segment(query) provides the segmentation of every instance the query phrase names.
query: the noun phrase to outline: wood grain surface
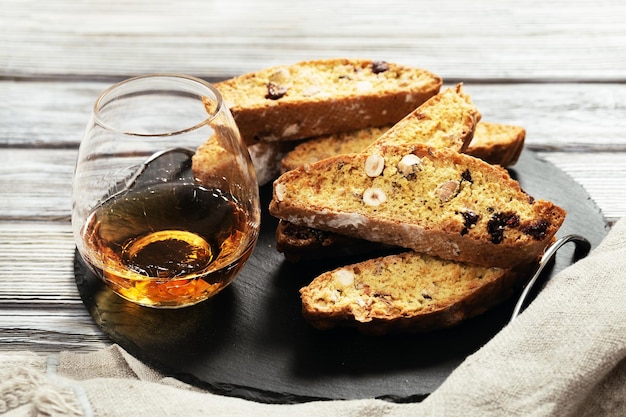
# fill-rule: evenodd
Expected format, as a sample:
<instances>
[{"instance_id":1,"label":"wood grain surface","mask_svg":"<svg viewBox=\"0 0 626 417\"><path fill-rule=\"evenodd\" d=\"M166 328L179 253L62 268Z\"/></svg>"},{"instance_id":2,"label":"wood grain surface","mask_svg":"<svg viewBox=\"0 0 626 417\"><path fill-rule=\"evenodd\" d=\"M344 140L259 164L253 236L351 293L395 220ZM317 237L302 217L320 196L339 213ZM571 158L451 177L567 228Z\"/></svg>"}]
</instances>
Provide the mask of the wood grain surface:
<instances>
[{"instance_id":1,"label":"wood grain surface","mask_svg":"<svg viewBox=\"0 0 626 417\"><path fill-rule=\"evenodd\" d=\"M184 72L214 81L270 66L324 57L361 57L386 60L426 68L442 76L447 86L462 81L487 121L520 124L528 130L526 146L580 183L603 213L609 225L626 215L626 30L626 3L613 1L502 1L498 2L447 0L435 2L396 0L386 2L321 0L314 2L231 0L202 1L198 0L166 1L158 0L68 1L2 0L0 18L0 350L32 350L38 352L95 350L112 343L96 326L81 301L75 285L72 264L74 247L70 224L71 184L76 153L93 103L100 92L114 82L133 75L155 72Z\"/></svg>"}]
</instances>

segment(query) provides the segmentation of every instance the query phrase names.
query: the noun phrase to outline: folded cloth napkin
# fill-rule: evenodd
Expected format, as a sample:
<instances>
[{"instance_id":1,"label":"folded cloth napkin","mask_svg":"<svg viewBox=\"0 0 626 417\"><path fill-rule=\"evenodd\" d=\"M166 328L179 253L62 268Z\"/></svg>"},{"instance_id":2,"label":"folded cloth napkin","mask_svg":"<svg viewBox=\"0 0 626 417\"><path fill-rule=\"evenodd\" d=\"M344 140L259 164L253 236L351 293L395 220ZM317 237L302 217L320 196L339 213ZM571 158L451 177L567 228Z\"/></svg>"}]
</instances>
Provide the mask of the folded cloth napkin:
<instances>
[{"instance_id":1,"label":"folded cloth napkin","mask_svg":"<svg viewBox=\"0 0 626 417\"><path fill-rule=\"evenodd\" d=\"M195 388L162 374L138 361L117 346L86 354L65 352L46 357L30 353L0 354L0 413L5 412L7 416L57 415L72 416L239 416L375 416L379 417L418 416L626 416L626 238L626 218L616 224L602 243L587 257L556 275L524 312L483 347L464 361L439 388L421 403L397 404L375 399L313 402L290 405L261 404L236 398L218 396Z\"/></svg>"}]
</instances>

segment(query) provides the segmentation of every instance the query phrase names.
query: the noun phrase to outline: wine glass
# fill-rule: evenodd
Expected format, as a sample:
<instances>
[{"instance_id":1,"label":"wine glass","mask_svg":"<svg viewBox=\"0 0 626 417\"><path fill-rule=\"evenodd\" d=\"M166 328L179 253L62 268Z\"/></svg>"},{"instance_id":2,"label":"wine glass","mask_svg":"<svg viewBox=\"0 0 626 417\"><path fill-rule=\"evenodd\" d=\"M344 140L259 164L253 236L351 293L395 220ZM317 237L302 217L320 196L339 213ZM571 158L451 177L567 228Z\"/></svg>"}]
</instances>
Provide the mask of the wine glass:
<instances>
[{"instance_id":1,"label":"wine glass","mask_svg":"<svg viewBox=\"0 0 626 417\"><path fill-rule=\"evenodd\" d=\"M74 175L73 192L72 226L78 252L84 263L116 293L128 300L141 305L160 308L176 308L194 304L213 296L231 283L250 255L256 243L260 226L260 207L257 181L250 156L229 110L225 105L218 90L205 81L189 76L173 74L152 74L129 79L109 87L97 100L80 146Z\"/></svg>"}]
</instances>

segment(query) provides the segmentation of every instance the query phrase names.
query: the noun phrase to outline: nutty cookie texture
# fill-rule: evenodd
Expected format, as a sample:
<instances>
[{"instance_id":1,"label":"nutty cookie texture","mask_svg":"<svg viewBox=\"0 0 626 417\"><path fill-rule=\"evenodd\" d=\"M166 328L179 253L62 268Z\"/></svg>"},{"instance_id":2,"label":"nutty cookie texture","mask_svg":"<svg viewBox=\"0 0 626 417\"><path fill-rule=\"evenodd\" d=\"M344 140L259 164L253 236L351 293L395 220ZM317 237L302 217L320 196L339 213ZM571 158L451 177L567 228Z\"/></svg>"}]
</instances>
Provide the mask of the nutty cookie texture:
<instances>
[{"instance_id":1,"label":"nutty cookie texture","mask_svg":"<svg viewBox=\"0 0 626 417\"><path fill-rule=\"evenodd\" d=\"M454 326L471 317L477 316L508 298L523 281L527 267L508 269L481 266L444 260L413 252L405 253L376 258L332 270L318 276L311 283L300 290L303 316L313 326L321 330L339 326L353 326L363 333L378 335L395 332L424 332Z\"/></svg>"},{"instance_id":2,"label":"nutty cookie texture","mask_svg":"<svg viewBox=\"0 0 626 417\"><path fill-rule=\"evenodd\" d=\"M420 105L438 93L442 83L441 77L422 69L392 63L360 59L328 59L305 61L293 64L271 67L229 79L215 84L238 125L243 140L249 145L256 142L278 142L298 140L321 135L389 125L397 122Z\"/></svg>"},{"instance_id":3,"label":"nutty cookie texture","mask_svg":"<svg viewBox=\"0 0 626 417\"><path fill-rule=\"evenodd\" d=\"M312 163L331 156L361 152L393 126L383 126L311 138L299 144L292 150L287 153L281 162L281 169L283 173L308 163ZM477 123L472 139L464 153L477 157L491 164L506 167L514 165L517 161L522 151L525 140L525 130L522 126L506 125L481 121Z\"/></svg>"},{"instance_id":4,"label":"nutty cookie texture","mask_svg":"<svg viewBox=\"0 0 626 417\"><path fill-rule=\"evenodd\" d=\"M270 212L277 217L297 225L317 228L371 241L394 245L450 260L475 263L486 266L509 267L533 261L545 249L565 218L565 211L551 202L530 198L508 174L505 170L469 156L420 144L406 146L379 146L371 153L362 153L332 157L283 174L274 184L274 194L270 206Z\"/></svg>"}]
</instances>

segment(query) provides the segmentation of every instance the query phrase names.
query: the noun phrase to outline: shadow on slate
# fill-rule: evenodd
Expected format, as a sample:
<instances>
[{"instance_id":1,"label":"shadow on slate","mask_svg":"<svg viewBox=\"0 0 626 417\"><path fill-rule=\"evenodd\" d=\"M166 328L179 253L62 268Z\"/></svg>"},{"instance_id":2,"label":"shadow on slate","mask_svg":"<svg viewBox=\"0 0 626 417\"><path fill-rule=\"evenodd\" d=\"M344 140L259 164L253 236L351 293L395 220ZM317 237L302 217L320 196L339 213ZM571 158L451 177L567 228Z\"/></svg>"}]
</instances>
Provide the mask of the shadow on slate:
<instances>
[{"instance_id":1,"label":"shadow on slate","mask_svg":"<svg viewBox=\"0 0 626 417\"><path fill-rule=\"evenodd\" d=\"M241 273L229 287L212 299L191 307L177 310L160 310L137 306L113 294L105 285L86 269L79 256L74 257L76 282L83 302L94 320L111 339L137 358L172 376L215 393L269 403L294 403L322 399L379 398L396 402L420 401L433 392L464 359L491 339L509 320L516 300L512 299L498 307L457 327L431 333L410 335L364 336L351 329L341 329L322 332L312 328L302 319L298 290L317 274L335 266L331 263L289 264L275 248L275 232L277 221L266 212L272 189L269 185L261 188L263 208L261 233L255 250ZM526 150L511 173L530 195L552 201L566 209L568 215L558 235L579 234L587 238L594 249L609 230L603 216L582 187L553 165ZM573 250L566 245L558 254L553 265L543 273L548 280L572 262Z\"/></svg>"}]
</instances>

